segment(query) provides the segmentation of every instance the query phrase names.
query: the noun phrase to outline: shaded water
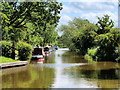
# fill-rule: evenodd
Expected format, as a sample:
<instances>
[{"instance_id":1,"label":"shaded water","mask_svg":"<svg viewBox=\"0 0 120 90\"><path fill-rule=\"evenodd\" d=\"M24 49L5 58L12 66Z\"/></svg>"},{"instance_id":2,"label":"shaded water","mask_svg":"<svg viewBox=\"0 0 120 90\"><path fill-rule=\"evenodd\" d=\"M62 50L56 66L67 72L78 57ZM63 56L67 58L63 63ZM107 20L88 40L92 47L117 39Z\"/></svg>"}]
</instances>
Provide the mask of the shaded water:
<instances>
[{"instance_id":1,"label":"shaded water","mask_svg":"<svg viewBox=\"0 0 120 90\"><path fill-rule=\"evenodd\" d=\"M67 49L60 49L55 52L53 52L44 60L44 64L38 63L35 61L31 61L31 64L30 64L26 66L11 68L2 70L2 88L120 88L120 64L115 63L111 62L89 62L86 60L84 60L82 56L79 56L73 53L69 53Z\"/></svg>"}]
</instances>

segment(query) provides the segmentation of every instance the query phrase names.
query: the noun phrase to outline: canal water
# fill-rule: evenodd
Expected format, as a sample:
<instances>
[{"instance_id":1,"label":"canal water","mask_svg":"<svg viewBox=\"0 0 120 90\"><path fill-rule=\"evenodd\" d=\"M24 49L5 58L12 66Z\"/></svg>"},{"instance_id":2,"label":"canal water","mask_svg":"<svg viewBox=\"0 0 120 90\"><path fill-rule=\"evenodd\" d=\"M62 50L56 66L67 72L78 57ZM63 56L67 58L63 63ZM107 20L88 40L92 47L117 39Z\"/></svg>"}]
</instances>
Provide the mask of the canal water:
<instances>
[{"instance_id":1,"label":"canal water","mask_svg":"<svg viewBox=\"0 0 120 90\"><path fill-rule=\"evenodd\" d=\"M68 49L60 49L56 51L51 53L48 57L46 57L43 64L40 63L36 61L31 61L31 63L29 65L20 67L17 67L5 69L2 70L2 88L120 88L120 64L112 62L88 62L88 61L83 59L83 56L79 56L72 52L69 52Z\"/></svg>"}]
</instances>

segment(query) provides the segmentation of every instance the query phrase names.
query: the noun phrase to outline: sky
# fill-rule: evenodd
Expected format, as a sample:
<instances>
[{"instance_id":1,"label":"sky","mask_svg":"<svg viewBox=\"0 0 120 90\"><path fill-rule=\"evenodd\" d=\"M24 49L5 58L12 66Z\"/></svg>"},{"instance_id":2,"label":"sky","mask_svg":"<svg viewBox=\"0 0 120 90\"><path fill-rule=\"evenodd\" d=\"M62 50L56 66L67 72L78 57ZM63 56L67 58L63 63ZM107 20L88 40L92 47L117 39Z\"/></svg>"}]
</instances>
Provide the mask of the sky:
<instances>
[{"instance_id":1,"label":"sky","mask_svg":"<svg viewBox=\"0 0 120 90\"><path fill-rule=\"evenodd\" d=\"M114 21L115 27L118 27L118 0L58 0L59 3L60 1L63 5L63 9L60 14L61 18L60 17L60 21L57 28L61 26L62 25L66 25L68 24L68 20L69 21L75 18L75 17L79 17L83 19L87 19L92 23L96 23L98 20L96 16L102 17L103 15L107 14L111 17L109 18L112 19ZM63 33L59 32L59 36L60 35Z\"/></svg>"}]
</instances>

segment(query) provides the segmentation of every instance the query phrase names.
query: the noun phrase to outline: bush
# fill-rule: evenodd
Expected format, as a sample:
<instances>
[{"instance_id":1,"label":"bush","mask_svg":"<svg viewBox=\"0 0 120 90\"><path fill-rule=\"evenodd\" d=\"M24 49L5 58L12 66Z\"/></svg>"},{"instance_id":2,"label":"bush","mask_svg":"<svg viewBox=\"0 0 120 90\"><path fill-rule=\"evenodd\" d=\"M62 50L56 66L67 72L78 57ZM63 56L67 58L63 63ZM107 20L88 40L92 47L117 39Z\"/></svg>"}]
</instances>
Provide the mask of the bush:
<instances>
[{"instance_id":1,"label":"bush","mask_svg":"<svg viewBox=\"0 0 120 90\"><path fill-rule=\"evenodd\" d=\"M93 59L90 55L86 54L84 57L85 59L89 61L93 61Z\"/></svg>"},{"instance_id":2,"label":"bush","mask_svg":"<svg viewBox=\"0 0 120 90\"><path fill-rule=\"evenodd\" d=\"M17 43L18 55L20 60L30 60L32 55L32 46L30 44L23 42L19 42Z\"/></svg>"},{"instance_id":3,"label":"bush","mask_svg":"<svg viewBox=\"0 0 120 90\"><path fill-rule=\"evenodd\" d=\"M98 58L96 55L99 48L100 47L96 47L89 49L88 47L88 51L87 54L83 57L85 57L85 59L92 61L93 60L97 60Z\"/></svg>"},{"instance_id":4,"label":"bush","mask_svg":"<svg viewBox=\"0 0 120 90\"><path fill-rule=\"evenodd\" d=\"M12 42L10 41L0 41L0 47L2 50L2 56L9 57L13 56L12 55Z\"/></svg>"},{"instance_id":5,"label":"bush","mask_svg":"<svg viewBox=\"0 0 120 90\"><path fill-rule=\"evenodd\" d=\"M115 60L118 62L120 62L120 44L119 47L116 48L115 53L117 54L117 58Z\"/></svg>"},{"instance_id":6,"label":"bush","mask_svg":"<svg viewBox=\"0 0 120 90\"><path fill-rule=\"evenodd\" d=\"M92 56L95 56L99 47L95 48L97 47L93 48L89 49L88 47L88 54Z\"/></svg>"}]
</instances>

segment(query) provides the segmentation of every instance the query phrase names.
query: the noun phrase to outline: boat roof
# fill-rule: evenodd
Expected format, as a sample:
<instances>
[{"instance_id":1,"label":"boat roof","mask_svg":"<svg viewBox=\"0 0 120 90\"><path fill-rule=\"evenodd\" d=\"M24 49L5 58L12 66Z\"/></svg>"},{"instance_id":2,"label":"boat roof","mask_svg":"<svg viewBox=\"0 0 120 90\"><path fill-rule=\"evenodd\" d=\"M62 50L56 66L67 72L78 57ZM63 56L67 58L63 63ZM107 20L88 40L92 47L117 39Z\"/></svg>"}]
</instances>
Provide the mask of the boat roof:
<instances>
[{"instance_id":1,"label":"boat roof","mask_svg":"<svg viewBox=\"0 0 120 90\"><path fill-rule=\"evenodd\" d=\"M46 46L43 48L47 47L50 48L52 46Z\"/></svg>"}]
</instances>

